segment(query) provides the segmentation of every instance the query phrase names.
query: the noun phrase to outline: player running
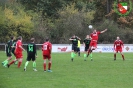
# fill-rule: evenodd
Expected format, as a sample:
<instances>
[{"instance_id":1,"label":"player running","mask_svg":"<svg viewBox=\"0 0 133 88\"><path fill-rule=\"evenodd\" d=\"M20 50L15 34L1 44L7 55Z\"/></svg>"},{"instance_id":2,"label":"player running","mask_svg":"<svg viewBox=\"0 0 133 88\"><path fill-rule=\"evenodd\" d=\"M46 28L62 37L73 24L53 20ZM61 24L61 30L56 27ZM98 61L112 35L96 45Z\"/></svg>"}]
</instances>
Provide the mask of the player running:
<instances>
[{"instance_id":1,"label":"player running","mask_svg":"<svg viewBox=\"0 0 133 88\"><path fill-rule=\"evenodd\" d=\"M12 46L13 42L15 39L14 35L13 37L12 35L11 40L8 41L6 45L6 54L8 58L4 61L2 63L3 66L6 67L8 63L8 61L12 59L12 53L11 55L12 50Z\"/></svg>"},{"instance_id":2,"label":"player running","mask_svg":"<svg viewBox=\"0 0 133 88\"><path fill-rule=\"evenodd\" d=\"M91 59L92 57L92 51L96 49L97 47L97 45L99 34L103 33L107 31L107 29L106 29L102 31L101 32L96 30L95 28L92 34L91 32L91 35L90 35L92 39L90 45L90 49L88 53L88 56L90 54Z\"/></svg>"},{"instance_id":3,"label":"player running","mask_svg":"<svg viewBox=\"0 0 133 88\"><path fill-rule=\"evenodd\" d=\"M36 68L36 62L35 62L37 55L36 46L34 42L35 40L36 39L32 38L29 40L32 42L27 45L27 62L25 64L24 71L26 71L26 67L28 66L29 61L31 61L32 59L33 63L33 71L37 71Z\"/></svg>"},{"instance_id":4,"label":"player running","mask_svg":"<svg viewBox=\"0 0 133 88\"><path fill-rule=\"evenodd\" d=\"M47 58L49 62L48 63L48 72L52 72L51 67L51 62L52 64L51 57L52 45L49 41L49 39L46 39L46 42L44 42L42 47L42 51L44 62L43 66L44 68L44 72L46 72L46 60Z\"/></svg>"},{"instance_id":5,"label":"player running","mask_svg":"<svg viewBox=\"0 0 133 88\"><path fill-rule=\"evenodd\" d=\"M84 61L86 61L86 59L88 52L91 40L91 37L88 35L87 35L83 42L84 48L85 46L85 50L83 51L85 51L84 56ZM92 57L91 60L92 62Z\"/></svg>"},{"instance_id":6,"label":"player running","mask_svg":"<svg viewBox=\"0 0 133 88\"><path fill-rule=\"evenodd\" d=\"M16 59L11 61L7 66L9 67L7 68L9 68L11 64L12 64L18 60L18 67L19 69L22 62L23 56L22 51L26 51L25 50L22 46L22 37L20 36L19 35L18 40L16 43L15 52Z\"/></svg>"},{"instance_id":7,"label":"player running","mask_svg":"<svg viewBox=\"0 0 133 88\"><path fill-rule=\"evenodd\" d=\"M114 60L116 60L116 53L120 52L121 56L122 54L123 62L125 60L124 55L122 52L124 47L123 41L119 39L121 38L119 37L118 36L114 43L114 51L115 49L114 56Z\"/></svg>"},{"instance_id":8,"label":"player running","mask_svg":"<svg viewBox=\"0 0 133 88\"><path fill-rule=\"evenodd\" d=\"M71 58L72 62L76 54L74 53L77 53L78 44L78 40L82 40L80 38L74 35L68 40L72 41L72 45Z\"/></svg>"}]
</instances>

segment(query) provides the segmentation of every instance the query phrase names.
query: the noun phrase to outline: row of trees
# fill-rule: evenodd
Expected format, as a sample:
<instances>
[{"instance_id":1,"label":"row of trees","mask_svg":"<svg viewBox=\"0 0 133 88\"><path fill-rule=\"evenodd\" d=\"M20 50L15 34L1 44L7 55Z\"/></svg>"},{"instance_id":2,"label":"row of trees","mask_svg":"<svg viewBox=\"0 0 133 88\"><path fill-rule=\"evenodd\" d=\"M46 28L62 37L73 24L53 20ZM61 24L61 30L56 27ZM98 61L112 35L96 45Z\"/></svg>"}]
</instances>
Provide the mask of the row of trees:
<instances>
[{"instance_id":1,"label":"row of trees","mask_svg":"<svg viewBox=\"0 0 133 88\"><path fill-rule=\"evenodd\" d=\"M1 4L0 9L1 13L0 14L0 40L3 44L4 43L8 40L10 36L15 35L13 36L18 36L20 35L24 37L24 42L28 42L28 41L31 37L35 37L37 43L42 43L45 37L49 37L52 43L70 43L69 38L74 34L78 35L82 39L84 39L86 35L91 33L93 31L90 29L88 29L88 25L91 24L97 29L100 30L107 28L109 29L106 33L102 34L99 39L99 43L111 43L115 40L116 36L120 36L124 41L126 43L133 43L132 39L133 31L133 11L128 15L130 16L122 17L121 17L114 12L113 7L113 0L112 3L112 10L107 15L107 9L106 11L107 5L106 6L107 0L55 0L7 0L7 2L4 1L6 0L1 0L5 4Z\"/></svg>"}]
</instances>

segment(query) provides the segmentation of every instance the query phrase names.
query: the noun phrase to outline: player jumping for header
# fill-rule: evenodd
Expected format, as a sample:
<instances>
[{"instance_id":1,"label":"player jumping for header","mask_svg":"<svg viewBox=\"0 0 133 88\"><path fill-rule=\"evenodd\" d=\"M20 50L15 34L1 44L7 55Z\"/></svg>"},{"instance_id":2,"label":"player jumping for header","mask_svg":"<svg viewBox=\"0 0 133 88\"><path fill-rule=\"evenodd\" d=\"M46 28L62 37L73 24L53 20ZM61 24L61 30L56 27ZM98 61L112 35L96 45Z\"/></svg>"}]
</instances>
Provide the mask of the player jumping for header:
<instances>
[{"instance_id":1,"label":"player jumping for header","mask_svg":"<svg viewBox=\"0 0 133 88\"><path fill-rule=\"evenodd\" d=\"M89 53L92 60L92 51L96 49L97 47L97 45L99 34L103 33L107 31L107 29L106 29L102 31L97 31L95 28L92 34L91 32L91 35L90 35L92 39L90 45L90 49L88 53L89 56Z\"/></svg>"}]
</instances>

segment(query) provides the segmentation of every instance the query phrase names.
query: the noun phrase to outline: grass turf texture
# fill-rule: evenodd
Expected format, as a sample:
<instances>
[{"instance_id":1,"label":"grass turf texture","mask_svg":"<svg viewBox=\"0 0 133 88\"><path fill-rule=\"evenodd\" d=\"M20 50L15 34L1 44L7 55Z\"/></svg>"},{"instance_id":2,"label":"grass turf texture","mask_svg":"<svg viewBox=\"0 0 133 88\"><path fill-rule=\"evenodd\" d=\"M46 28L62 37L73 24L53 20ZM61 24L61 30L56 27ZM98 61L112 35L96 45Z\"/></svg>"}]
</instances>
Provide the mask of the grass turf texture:
<instances>
[{"instance_id":1,"label":"grass turf texture","mask_svg":"<svg viewBox=\"0 0 133 88\"><path fill-rule=\"evenodd\" d=\"M41 53L41 51L38 51L38 57L36 61L37 63L37 72L32 71L32 62L30 62L25 73L23 70L24 66L24 64L26 61L26 52L24 52L24 57L23 62L21 66L21 68L17 68L17 65L13 65L9 67L11 68L6 68L1 65L0 68L0 88L132 88L133 86L133 66L132 53L125 53L125 57L126 59L124 62L122 59L120 55L121 54L117 54L117 60L113 62L113 53L94 53L93 56L93 61L90 61L89 57L85 62L83 58L83 53L81 53L81 57L76 56L73 63L72 61L71 63L70 57L70 53L53 53L52 56L52 73L44 72L43 71L43 61ZM0 54L0 62L1 62L6 59L5 53L1 51Z\"/></svg>"}]
</instances>

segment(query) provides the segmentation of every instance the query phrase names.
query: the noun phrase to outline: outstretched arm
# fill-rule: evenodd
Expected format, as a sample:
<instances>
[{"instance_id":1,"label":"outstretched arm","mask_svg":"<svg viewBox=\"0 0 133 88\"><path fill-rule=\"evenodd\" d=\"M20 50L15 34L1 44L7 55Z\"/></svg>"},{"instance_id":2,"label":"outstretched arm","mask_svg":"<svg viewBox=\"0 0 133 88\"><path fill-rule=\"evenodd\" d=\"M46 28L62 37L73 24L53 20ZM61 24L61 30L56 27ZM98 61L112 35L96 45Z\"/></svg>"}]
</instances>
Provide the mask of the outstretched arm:
<instances>
[{"instance_id":1,"label":"outstretched arm","mask_svg":"<svg viewBox=\"0 0 133 88\"><path fill-rule=\"evenodd\" d=\"M106 29L104 30L100 32L103 33L107 31L109 29Z\"/></svg>"}]
</instances>

